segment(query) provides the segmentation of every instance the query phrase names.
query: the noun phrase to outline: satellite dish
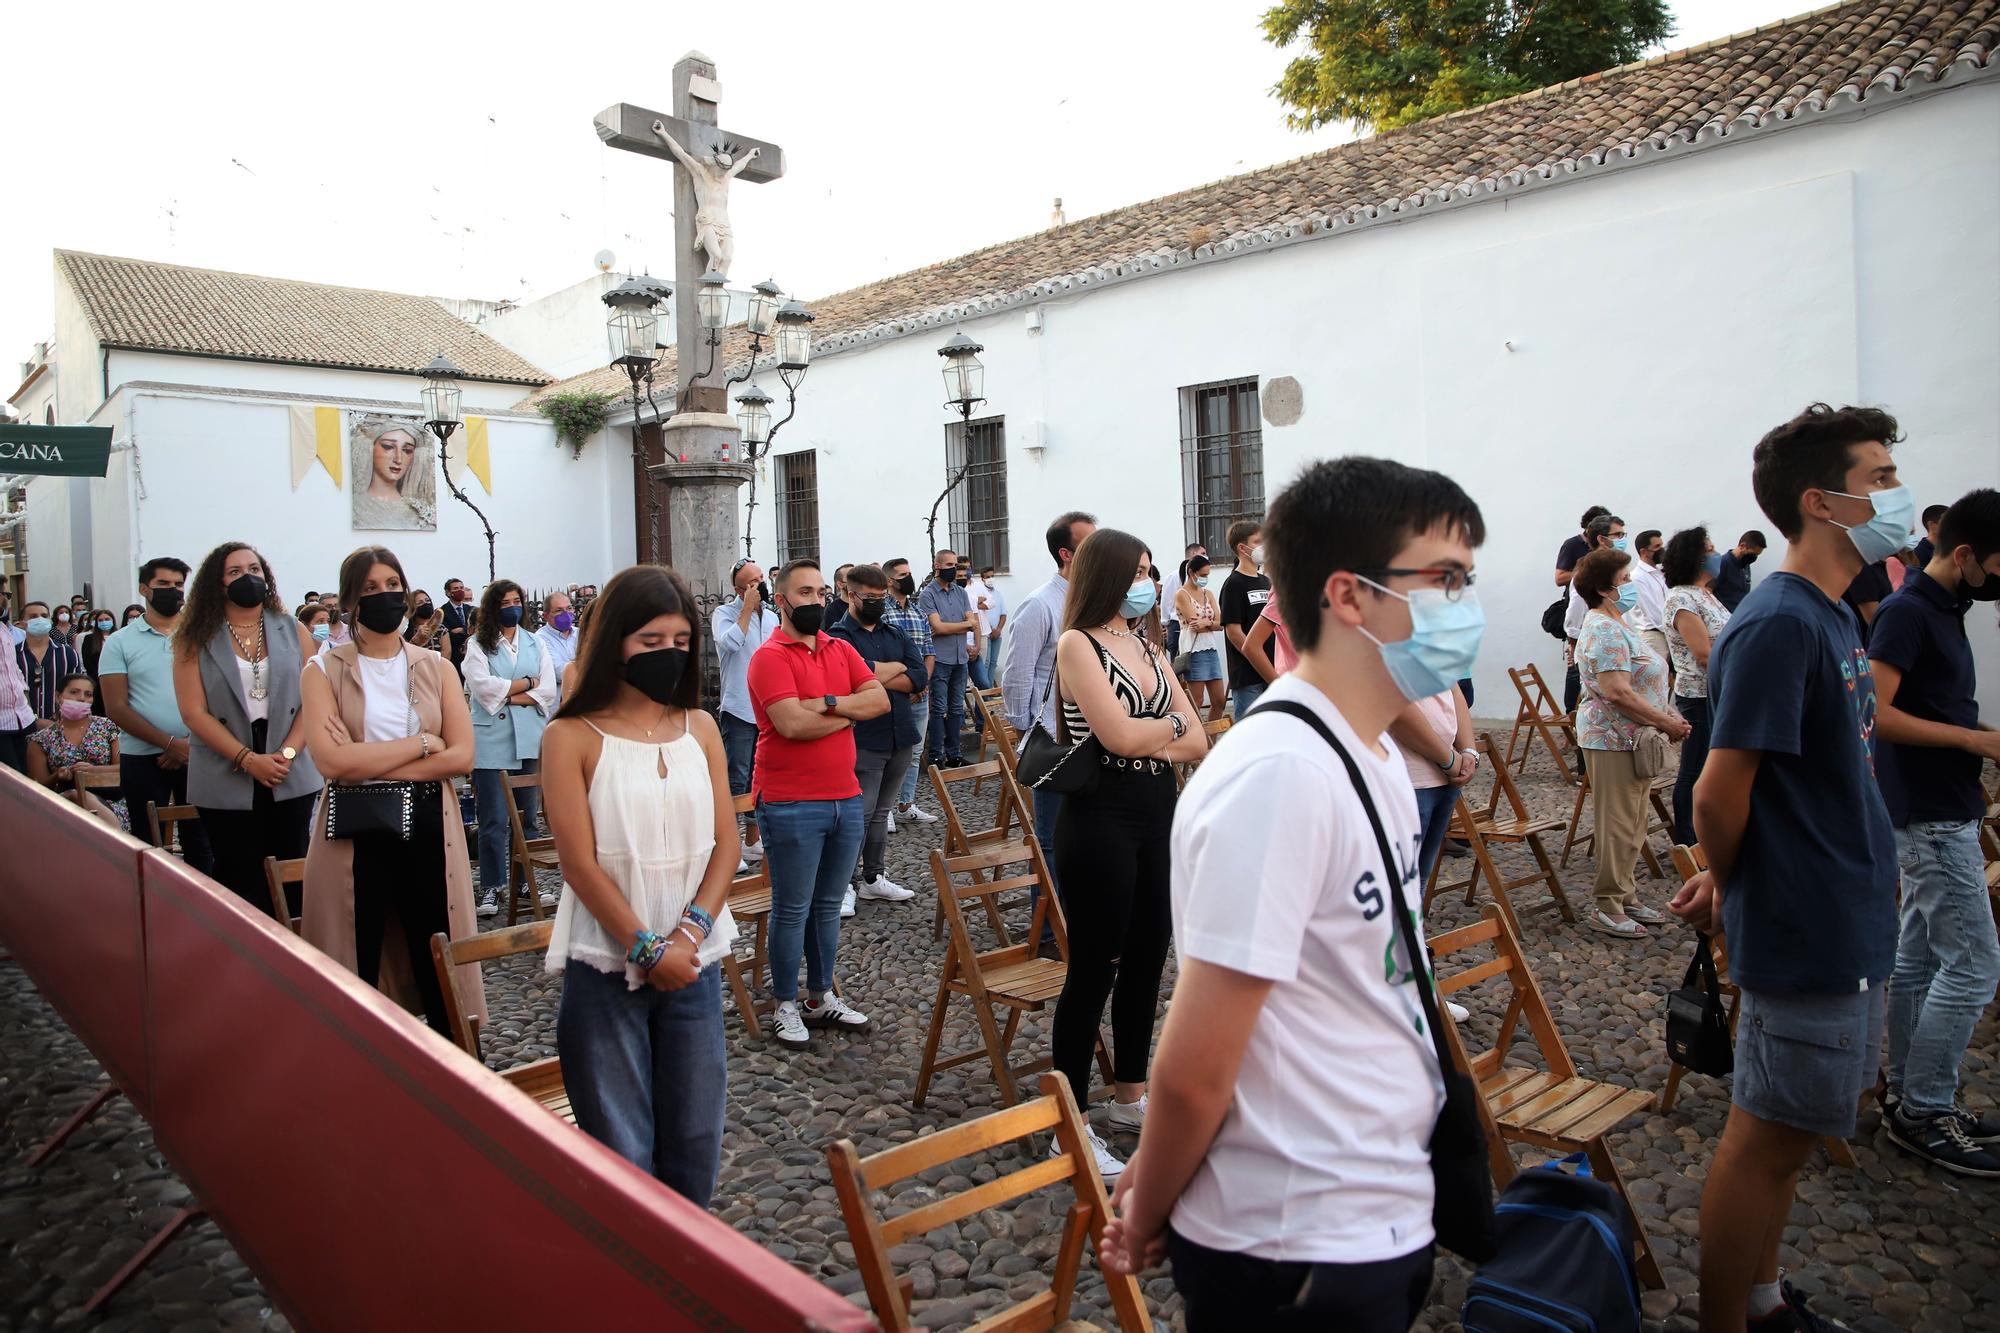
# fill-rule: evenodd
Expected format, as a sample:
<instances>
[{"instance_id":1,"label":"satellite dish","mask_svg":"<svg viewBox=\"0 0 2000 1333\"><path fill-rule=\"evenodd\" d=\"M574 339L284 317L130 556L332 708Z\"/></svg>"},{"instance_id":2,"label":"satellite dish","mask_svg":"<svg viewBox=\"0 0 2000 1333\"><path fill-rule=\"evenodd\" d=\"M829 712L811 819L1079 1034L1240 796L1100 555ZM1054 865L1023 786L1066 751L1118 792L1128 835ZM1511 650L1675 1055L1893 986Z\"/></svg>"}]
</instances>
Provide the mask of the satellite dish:
<instances>
[{"instance_id":1,"label":"satellite dish","mask_svg":"<svg viewBox=\"0 0 2000 1333\"><path fill-rule=\"evenodd\" d=\"M615 253L608 249L602 249L594 256L594 261L599 271L608 273L613 269L616 259Z\"/></svg>"}]
</instances>

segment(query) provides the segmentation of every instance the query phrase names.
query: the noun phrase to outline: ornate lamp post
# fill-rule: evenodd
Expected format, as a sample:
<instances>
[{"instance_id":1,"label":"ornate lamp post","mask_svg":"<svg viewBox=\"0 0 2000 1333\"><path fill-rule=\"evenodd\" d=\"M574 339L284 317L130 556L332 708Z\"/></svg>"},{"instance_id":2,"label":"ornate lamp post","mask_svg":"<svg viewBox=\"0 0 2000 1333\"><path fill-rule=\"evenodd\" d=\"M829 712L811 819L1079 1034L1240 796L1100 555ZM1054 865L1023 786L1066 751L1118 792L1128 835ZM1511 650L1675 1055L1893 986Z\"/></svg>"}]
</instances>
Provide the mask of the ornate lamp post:
<instances>
[{"instance_id":1,"label":"ornate lamp post","mask_svg":"<svg viewBox=\"0 0 2000 1333\"><path fill-rule=\"evenodd\" d=\"M946 407L959 412L962 426L962 463L932 507L927 527L928 554L936 553L935 530L939 508L968 473L972 458L969 424L974 407L986 401L983 395L983 367L976 356L985 349L961 332L956 332L937 352L946 362L943 373L947 394Z\"/></svg>"},{"instance_id":2,"label":"ornate lamp post","mask_svg":"<svg viewBox=\"0 0 2000 1333\"><path fill-rule=\"evenodd\" d=\"M696 297L699 325L707 334L708 361L696 379L706 378L713 371L722 330L727 324L729 301L725 276L711 269L699 279L700 289Z\"/></svg>"},{"instance_id":3,"label":"ornate lamp post","mask_svg":"<svg viewBox=\"0 0 2000 1333\"><path fill-rule=\"evenodd\" d=\"M810 326L816 318L803 304L789 299L779 306L771 318L776 330L777 370L787 390L788 411L775 425L769 421L772 398L754 385L737 398L744 461L752 465L745 519L745 558L753 554L752 536L757 480L756 468L778 432L796 414L796 395L811 360Z\"/></svg>"},{"instance_id":4,"label":"ornate lamp post","mask_svg":"<svg viewBox=\"0 0 2000 1333\"><path fill-rule=\"evenodd\" d=\"M769 278L753 286L745 322L746 329L752 336L752 343L744 372L725 381L724 389L748 380L754 372L756 360L763 350L763 340L773 333L782 297L781 289Z\"/></svg>"},{"instance_id":5,"label":"ornate lamp post","mask_svg":"<svg viewBox=\"0 0 2000 1333\"><path fill-rule=\"evenodd\" d=\"M438 442L441 469L447 486L455 498L474 512L484 529L489 551L489 583L495 576L495 533L485 515L453 479L448 464L448 446L461 421L461 390L458 383L464 374L440 352L420 373L424 376L424 386L420 392L420 399L425 417L424 425Z\"/></svg>"},{"instance_id":6,"label":"ornate lamp post","mask_svg":"<svg viewBox=\"0 0 2000 1333\"><path fill-rule=\"evenodd\" d=\"M626 371L631 387L633 459L640 475L644 475L648 500L649 528L646 551L648 563L659 563L659 504L656 486L647 465L640 420L642 384L650 401L650 381L658 359L660 286L652 281L629 278L602 295L610 312L607 322L607 338L612 364Z\"/></svg>"},{"instance_id":7,"label":"ornate lamp post","mask_svg":"<svg viewBox=\"0 0 2000 1333\"><path fill-rule=\"evenodd\" d=\"M745 559L751 558L753 553L753 524L757 479L757 465L768 446L773 432L770 409L773 399L753 382L737 398L738 410L737 419L745 462L751 465L745 518L744 543Z\"/></svg>"}]
</instances>

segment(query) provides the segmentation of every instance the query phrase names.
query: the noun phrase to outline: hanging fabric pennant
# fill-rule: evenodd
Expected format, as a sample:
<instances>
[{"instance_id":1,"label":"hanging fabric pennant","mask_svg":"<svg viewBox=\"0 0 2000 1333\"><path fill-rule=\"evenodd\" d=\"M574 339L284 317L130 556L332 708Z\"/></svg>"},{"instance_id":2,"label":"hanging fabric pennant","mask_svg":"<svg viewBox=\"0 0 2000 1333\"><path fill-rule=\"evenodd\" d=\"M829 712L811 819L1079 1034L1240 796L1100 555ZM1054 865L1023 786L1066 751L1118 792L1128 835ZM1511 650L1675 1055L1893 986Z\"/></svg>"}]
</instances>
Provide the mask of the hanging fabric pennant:
<instances>
[{"instance_id":1,"label":"hanging fabric pennant","mask_svg":"<svg viewBox=\"0 0 2000 1333\"><path fill-rule=\"evenodd\" d=\"M321 462L338 489L342 480L342 453L339 409L328 406L294 406L289 409L291 480L292 488L296 491L315 460Z\"/></svg>"},{"instance_id":2,"label":"hanging fabric pennant","mask_svg":"<svg viewBox=\"0 0 2000 1333\"><path fill-rule=\"evenodd\" d=\"M490 444L487 418L480 416L467 416L464 421L466 434L465 465L479 480L489 497L493 492L491 477Z\"/></svg>"}]
</instances>

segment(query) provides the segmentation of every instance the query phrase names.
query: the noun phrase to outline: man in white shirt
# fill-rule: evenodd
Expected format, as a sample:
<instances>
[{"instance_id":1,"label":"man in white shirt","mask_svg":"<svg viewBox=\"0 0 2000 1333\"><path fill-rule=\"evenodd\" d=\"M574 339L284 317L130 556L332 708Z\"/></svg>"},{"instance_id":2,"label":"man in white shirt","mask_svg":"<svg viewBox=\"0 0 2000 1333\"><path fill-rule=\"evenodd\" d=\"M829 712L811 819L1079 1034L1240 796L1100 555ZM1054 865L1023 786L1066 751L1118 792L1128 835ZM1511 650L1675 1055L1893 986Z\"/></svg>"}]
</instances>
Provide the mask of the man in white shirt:
<instances>
[{"instance_id":1,"label":"man in white shirt","mask_svg":"<svg viewBox=\"0 0 2000 1333\"><path fill-rule=\"evenodd\" d=\"M1563 705L1566 713L1574 714L1581 694L1580 674L1574 660L1574 649L1588 609L1572 584L1568 589L1564 623L1566 642L1565 656L1566 668ZM1608 514L1602 514L1590 522L1585 531L1591 550L1606 549L1627 550L1626 528L1622 518Z\"/></svg>"},{"instance_id":2,"label":"man in white shirt","mask_svg":"<svg viewBox=\"0 0 2000 1333\"><path fill-rule=\"evenodd\" d=\"M1645 530L1638 534L1634 546L1635 559L1631 566L1630 581L1636 589L1637 606L1624 616L1629 626L1639 633L1663 663L1670 662L1668 646L1664 631L1667 624L1665 601L1667 590L1665 576L1660 566L1665 544L1661 530Z\"/></svg>"},{"instance_id":3,"label":"man in white shirt","mask_svg":"<svg viewBox=\"0 0 2000 1333\"><path fill-rule=\"evenodd\" d=\"M1443 1079L1419 988L1431 982L1400 933L1391 873L1407 906L1419 901L1419 819L1407 768L1386 729L1413 698L1448 689L1476 653L1480 620L1468 576L1484 527L1478 508L1450 478L1383 460L1349 457L1310 466L1269 508L1262 532L1297 661L1195 774L1175 816L1172 851L1174 933L1182 967L1155 1063L1143 1138L1115 1193L1120 1212L1099 1252L1107 1268L1131 1273L1169 1254L1189 1333L1272 1327L1401 1333L1421 1311L1432 1273L1434 1192L1427 1146L1443 1104ZM1398 865L1389 869L1343 761L1310 723L1272 708L1288 702L1308 709L1357 763Z\"/></svg>"}]
</instances>

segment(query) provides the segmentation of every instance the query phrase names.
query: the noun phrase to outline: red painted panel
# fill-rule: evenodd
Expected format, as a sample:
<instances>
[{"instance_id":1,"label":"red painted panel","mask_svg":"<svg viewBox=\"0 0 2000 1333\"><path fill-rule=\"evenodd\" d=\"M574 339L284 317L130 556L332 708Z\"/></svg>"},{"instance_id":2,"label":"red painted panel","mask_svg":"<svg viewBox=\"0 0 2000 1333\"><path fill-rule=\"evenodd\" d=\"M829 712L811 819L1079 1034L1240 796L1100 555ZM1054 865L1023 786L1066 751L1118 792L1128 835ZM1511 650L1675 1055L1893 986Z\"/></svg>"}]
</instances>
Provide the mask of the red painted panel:
<instances>
[{"instance_id":1,"label":"red painted panel","mask_svg":"<svg viewBox=\"0 0 2000 1333\"><path fill-rule=\"evenodd\" d=\"M49 1001L143 1114L150 1109L150 1090L146 1075L144 954L138 864L145 847L9 769L0 766L0 943L14 956Z\"/></svg>"},{"instance_id":2,"label":"red painted panel","mask_svg":"<svg viewBox=\"0 0 2000 1333\"><path fill-rule=\"evenodd\" d=\"M296 938L169 856L148 850L144 857L156 1135L171 1161L300 1328L461 1328L872 1329L869 1317L555 1118Z\"/></svg>"}]
</instances>

